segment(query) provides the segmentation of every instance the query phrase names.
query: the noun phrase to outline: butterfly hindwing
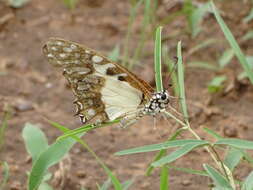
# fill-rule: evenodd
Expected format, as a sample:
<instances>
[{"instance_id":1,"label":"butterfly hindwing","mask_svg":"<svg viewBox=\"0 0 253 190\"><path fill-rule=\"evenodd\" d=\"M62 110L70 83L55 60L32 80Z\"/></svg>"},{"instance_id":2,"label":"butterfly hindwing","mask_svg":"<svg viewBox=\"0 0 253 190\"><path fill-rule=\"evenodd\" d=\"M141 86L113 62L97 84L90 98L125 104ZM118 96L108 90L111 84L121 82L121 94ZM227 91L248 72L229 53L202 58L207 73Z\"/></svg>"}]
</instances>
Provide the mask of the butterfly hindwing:
<instances>
[{"instance_id":1,"label":"butterfly hindwing","mask_svg":"<svg viewBox=\"0 0 253 190\"><path fill-rule=\"evenodd\" d=\"M103 56L93 50L76 43L67 41L61 39L51 38L43 48L43 51L52 65L59 66L64 69L64 75L70 84L76 99L74 102L77 108L77 114L82 118L83 122L97 120L100 122L109 121L122 117L131 112L135 111L149 99L153 90L151 86L139 78L125 68L115 63L113 63Z\"/></svg>"}]
</instances>

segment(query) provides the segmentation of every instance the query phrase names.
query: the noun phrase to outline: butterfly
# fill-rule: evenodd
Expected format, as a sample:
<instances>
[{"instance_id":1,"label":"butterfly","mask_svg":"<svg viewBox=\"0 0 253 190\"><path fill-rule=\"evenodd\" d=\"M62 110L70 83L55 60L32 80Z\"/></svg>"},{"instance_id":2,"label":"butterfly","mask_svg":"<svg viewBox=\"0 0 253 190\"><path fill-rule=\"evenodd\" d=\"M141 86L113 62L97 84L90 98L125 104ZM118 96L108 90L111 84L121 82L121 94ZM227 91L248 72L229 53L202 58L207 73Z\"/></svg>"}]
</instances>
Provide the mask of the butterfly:
<instances>
[{"instance_id":1,"label":"butterfly","mask_svg":"<svg viewBox=\"0 0 253 190\"><path fill-rule=\"evenodd\" d=\"M154 89L146 82L119 64L112 62L104 56L93 50L77 43L56 38L52 38L43 46L43 52L50 64L57 66L63 69L63 74L69 83L76 99L73 103L76 105L76 116L78 114L82 123L91 123L100 124L117 119L119 119L122 126L127 126L132 124L145 115L155 115L165 110L170 101L168 91L154 92Z\"/></svg>"}]
</instances>

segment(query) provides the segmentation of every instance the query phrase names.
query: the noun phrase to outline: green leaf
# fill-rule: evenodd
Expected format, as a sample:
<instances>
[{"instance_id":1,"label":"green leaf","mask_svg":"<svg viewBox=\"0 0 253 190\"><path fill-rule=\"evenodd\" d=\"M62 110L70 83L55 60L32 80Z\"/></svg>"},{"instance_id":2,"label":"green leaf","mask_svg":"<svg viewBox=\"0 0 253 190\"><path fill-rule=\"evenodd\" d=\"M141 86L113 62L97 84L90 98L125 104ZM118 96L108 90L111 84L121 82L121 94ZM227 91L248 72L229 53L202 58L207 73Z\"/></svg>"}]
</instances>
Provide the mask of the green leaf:
<instances>
[{"instance_id":1,"label":"green leaf","mask_svg":"<svg viewBox=\"0 0 253 190\"><path fill-rule=\"evenodd\" d=\"M218 189L227 190L233 190L229 183L224 176L217 172L217 170L216 170L207 164L204 164L203 166L206 171L212 179L214 182L214 183Z\"/></svg>"},{"instance_id":2,"label":"green leaf","mask_svg":"<svg viewBox=\"0 0 253 190\"><path fill-rule=\"evenodd\" d=\"M242 41L246 41L252 39L253 39L253 30L248 31L242 38Z\"/></svg>"},{"instance_id":3,"label":"green leaf","mask_svg":"<svg viewBox=\"0 0 253 190\"><path fill-rule=\"evenodd\" d=\"M68 8L73 10L73 8L74 10L78 2L78 0L63 0L64 5Z\"/></svg>"},{"instance_id":4,"label":"green leaf","mask_svg":"<svg viewBox=\"0 0 253 190\"><path fill-rule=\"evenodd\" d=\"M7 0L8 3L11 7L16 8L20 8L24 6L24 5L30 1L31 0Z\"/></svg>"},{"instance_id":5,"label":"green leaf","mask_svg":"<svg viewBox=\"0 0 253 190\"><path fill-rule=\"evenodd\" d=\"M223 89L223 84L222 86L223 82L228 78L224 75L220 76L214 77L208 85L208 91L211 93L215 93L221 91L222 87Z\"/></svg>"},{"instance_id":6,"label":"green leaf","mask_svg":"<svg viewBox=\"0 0 253 190\"><path fill-rule=\"evenodd\" d=\"M214 131L210 129L205 127L204 129L203 127L203 130L212 136L217 139L222 139L223 137L219 135L219 134Z\"/></svg>"},{"instance_id":7,"label":"green leaf","mask_svg":"<svg viewBox=\"0 0 253 190\"><path fill-rule=\"evenodd\" d=\"M144 45L147 39L148 34L147 29L148 31L148 27L150 24L151 17L152 11L151 4L151 0L145 0L144 3L145 8L144 9L143 20L140 29L141 29L140 34L140 39L139 37L137 48L135 48L135 50L133 58L129 65L128 69L132 69L133 65L139 60L143 50Z\"/></svg>"},{"instance_id":8,"label":"green leaf","mask_svg":"<svg viewBox=\"0 0 253 190\"><path fill-rule=\"evenodd\" d=\"M196 170L195 170L188 168L181 168L173 166L168 166L169 168L174 169L178 171L181 171L187 173L196 175L201 176L209 176L206 171Z\"/></svg>"},{"instance_id":9,"label":"green leaf","mask_svg":"<svg viewBox=\"0 0 253 190\"><path fill-rule=\"evenodd\" d=\"M186 130L184 128L180 128L178 129L169 137L167 142L176 140L177 137L184 131ZM166 154L166 149L162 149L164 150L160 150L155 156L153 160L153 162L158 160ZM151 163L147 169L146 174L148 176L150 175L154 168L151 164L153 163Z\"/></svg>"},{"instance_id":10,"label":"green leaf","mask_svg":"<svg viewBox=\"0 0 253 190\"><path fill-rule=\"evenodd\" d=\"M43 182L43 184L42 182L38 189L39 190L53 190L53 188L47 183Z\"/></svg>"},{"instance_id":11,"label":"green leaf","mask_svg":"<svg viewBox=\"0 0 253 190\"><path fill-rule=\"evenodd\" d=\"M120 49L118 43L110 53L109 53L108 57L111 61L115 62L118 61L120 54Z\"/></svg>"},{"instance_id":12,"label":"green leaf","mask_svg":"<svg viewBox=\"0 0 253 190\"><path fill-rule=\"evenodd\" d=\"M233 49L235 54L240 62L240 63L244 70L247 74L247 76L252 84L253 84L253 72L250 68L245 56L241 50L233 35L227 26L218 12L213 2L210 2L210 4L211 6L217 21L219 24L224 34L230 45Z\"/></svg>"},{"instance_id":13,"label":"green leaf","mask_svg":"<svg viewBox=\"0 0 253 190\"><path fill-rule=\"evenodd\" d=\"M229 64L233 57L234 57L234 53L233 49L226 49L228 50L224 51L218 62L220 67L223 68L228 64Z\"/></svg>"},{"instance_id":14,"label":"green leaf","mask_svg":"<svg viewBox=\"0 0 253 190\"><path fill-rule=\"evenodd\" d=\"M251 21L253 18L253 7L250 11L250 12L243 20L243 22L247 23Z\"/></svg>"},{"instance_id":15,"label":"green leaf","mask_svg":"<svg viewBox=\"0 0 253 190\"><path fill-rule=\"evenodd\" d=\"M28 123L26 123L24 129L23 127L22 135L25 142L25 145L28 153L31 155L33 162L35 162L39 156L41 152L45 151L48 147L48 143L47 138L46 138L44 133L42 132L38 126Z\"/></svg>"},{"instance_id":16,"label":"green leaf","mask_svg":"<svg viewBox=\"0 0 253 190\"><path fill-rule=\"evenodd\" d=\"M163 166L162 166L160 174L160 190L168 190L169 188L169 179L168 181L169 173L169 168L165 165Z\"/></svg>"},{"instance_id":17,"label":"green leaf","mask_svg":"<svg viewBox=\"0 0 253 190\"><path fill-rule=\"evenodd\" d=\"M133 184L134 180L129 180L125 181L122 185L123 190L128 190L132 184Z\"/></svg>"},{"instance_id":18,"label":"green leaf","mask_svg":"<svg viewBox=\"0 0 253 190\"><path fill-rule=\"evenodd\" d=\"M156 91L159 92L163 91L162 75L161 72L161 51L162 53L161 46L161 36L162 28L160 25L159 28L158 26L156 30L155 43L155 49L154 54L155 60L154 58L155 68L155 73L156 87Z\"/></svg>"},{"instance_id":19,"label":"green leaf","mask_svg":"<svg viewBox=\"0 0 253 190\"><path fill-rule=\"evenodd\" d=\"M242 149L253 149L253 141L244 140L240 139L230 138L225 138L223 139L219 140L213 144L216 145L226 145Z\"/></svg>"},{"instance_id":20,"label":"green leaf","mask_svg":"<svg viewBox=\"0 0 253 190\"><path fill-rule=\"evenodd\" d=\"M199 61L195 61L187 63L187 66L190 67L194 67L201 68L209 70L217 71L218 69L218 67L213 64L207 62Z\"/></svg>"},{"instance_id":21,"label":"green leaf","mask_svg":"<svg viewBox=\"0 0 253 190\"><path fill-rule=\"evenodd\" d=\"M71 137L78 134L86 132L99 128L106 127L106 126L114 124L119 122L120 121L119 119L115 119L115 120L104 123L100 125L88 124L72 130L65 131L63 135L57 138L57 140L63 140L63 139ZM55 127L60 128L61 128L60 126L54 125Z\"/></svg>"},{"instance_id":22,"label":"green leaf","mask_svg":"<svg viewBox=\"0 0 253 190\"><path fill-rule=\"evenodd\" d=\"M180 103L181 107L185 120L188 120L188 115L186 101L185 94L184 77L184 70L182 56L181 45L181 41L179 41L177 45L177 52L178 64L177 62L178 66L178 77L180 97Z\"/></svg>"},{"instance_id":23,"label":"green leaf","mask_svg":"<svg viewBox=\"0 0 253 190\"><path fill-rule=\"evenodd\" d=\"M109 179L111 178L107 179L99 189L100 190L108 190L109 189L111 185L111 180Z\"/></svg>"},{"instance_id":24,"label":"green leaf","mask_svg":"<svg viewBox=\"0 0 253 190\"><path fill-rule=\"evenodd\" d=\"M247 59L247 63L248 63L251 70L253 70L253 56L247 56L246 59ZM247 73L244 71L240 73L237 77L238 80L241 80L247 77Z\"/></svg>"},{"instance_id":25,"label":"green leaf","mask_svg":"<svg viewBox=\"0 0 253 190\"><path fill-rule=\"evenodd\" d=\"M190 27L192 32L192 36L193 38L197 36L197 35L201 30L201 26L202 20L203 20L205 15L209 12L209 3L206 3L202 5L197 8L193 9L192 13L191 13L189 18L190 22Z\"/></svg>"},{"instance_id":26,"label":"green leaf","mask_svg":"<svg viewBox=\"0 0 253 190\"><path fill-rule=\"evenodd\" d=\"M0 128L0 151L4 143L5 137L5 132L8 126L8 121L11 117L11 111L9 107L8 106L6 112L5 110L3 115L2 118Z\"/></svg>"},{"instance_id":27,"label":"green leaf","mask_svg":"<svg viewBox=\"0 0 253 190\"><path fill-rule=\"evenodd\" d=\"M1 162L0 165L2 169L2 174L1 172L2 179L0 179L0 189L5 189L5 186L8 181L8 180L10 176L9 171L9 167L7 162Z\"/></svg>"},{"instance_id":28,"label":"green leaf","mask_svg":"<svg viewBox=\"0 0 253 190\"><path fill-rule=\"evenodd\" d=\"M130 42L133 26L133 24L136 19L137 11L142 3L143 3L143 0L139 0L137 3L131 4L133 5L130 10L130 16L127 18L129 18L127 32L124 44L123 60L122 63L123 66L127 66L128 61L129 57L129 49L128 51L129 44L129 40Z\"/></svg>"},{"instance_id":29,"label":"green leaf","mask_svg":"<svg viewBox=\"0 0 253 190\"><path fill-rule=\"evenodd\" d=\"M115 153L115 155L123 155L139 153L148 152L154 151L161 150L174 147L183 146L189 144L198 143L209 143L206 141L200 140L196 140L188 139L190 140L184 139L186 140L178 140L168 141L164 143L155 144L143 146L142 147L138 147L121 151Z\"/></svg>"},{"instance_id":30,"label":"green leaf","mask_svg":"<svg viewBox=\"0 0 253 190\"><path fill-rule=\"evenodd\" d=\"M196 45L196 46L191 47L187 53L187 55L191 55L195 53L196 52L200 51L200 50L211 46L212 45L217 43L218 41L217 39L211 38L207 38L209 39L204 40Z\"/></svg>"},{"instance_id":31,"label":"green leaf","mask_svg":"<svg viewBox=\"0 0 253 190\"><path fill-rule=\"evenodd\" d=\"M224 164L231 170L229 171L233 171L234 168L238 165L240 161L243 156L242 150L231 147L230 147L227 154L226 155L224 162Z\"/></svg>"},{"instance_id":32,"label":"green leaf","mask_svg":"<svg viewBox=\"0 0 253 190\"><path fill-rule=\"evenodd\" d=\"M156 167L164 165L164 164L172 162L186 154L195 148L199 147L200 146L207 145L208 143L207 141L203 141L199 140L201 141L194 143L190 143L185 145L178 149L166 156L161 158L161 159L152 163L153 166Z\"/></svg>"},{"instance_id":33,"label":"green leaf","mask_svg":"<svg viewBox=\"0 0 253 190\"><path fill-rule=\"evenodd\" d=\"M242 186L242 190L252 190L253 188L253 171L251 172L250 173L245 180Z\"/></svg>"},{"instance_id":34,"label":"green leaf","mask_svg":"<svg viewBox=\"0 0 253 190\"><path fill-rule=\"evenodd\" d=\"M76 143L76 140L69 138L59 141L58 141L49 146L45 151L43 151L35 162L33 166L29 177L28 184L29 190L33 190L37 188L39 188L38 187L42 181L43 177L45 174L48 168L59 162L68 152L72 146Z\"/></svg>"}]
</instances>

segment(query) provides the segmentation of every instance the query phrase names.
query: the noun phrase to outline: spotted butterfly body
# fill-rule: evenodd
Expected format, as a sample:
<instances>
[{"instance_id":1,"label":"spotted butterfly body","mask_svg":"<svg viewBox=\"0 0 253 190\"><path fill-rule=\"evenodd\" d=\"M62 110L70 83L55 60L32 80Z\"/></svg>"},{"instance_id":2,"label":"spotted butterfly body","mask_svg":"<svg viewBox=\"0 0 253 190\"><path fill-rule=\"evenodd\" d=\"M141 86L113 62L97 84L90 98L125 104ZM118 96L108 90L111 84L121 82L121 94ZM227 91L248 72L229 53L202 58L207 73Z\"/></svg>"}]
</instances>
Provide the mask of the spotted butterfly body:
<instances>
[{"instance_id":1,"label":"spotted butterfly body","mask_svg":"<svg viewBox=\"0 0 253 190\"><path fill-rule=\"evenodd\" d=\"M77 109L75 114L80 116L82 122L101 123L117 119L121 119L122 123L125 125L132 123L144 115L154 115L164 110L167 106L169 102L169 95L167 91L154 93L153 89L150 85L122 66L109 60L95 51L82 45L61 39L56 38L52 38L43 46L43 51L51 64L63 68L63 74L68 81L76 98L74 102Z\"/></svg>"}]
</instances>

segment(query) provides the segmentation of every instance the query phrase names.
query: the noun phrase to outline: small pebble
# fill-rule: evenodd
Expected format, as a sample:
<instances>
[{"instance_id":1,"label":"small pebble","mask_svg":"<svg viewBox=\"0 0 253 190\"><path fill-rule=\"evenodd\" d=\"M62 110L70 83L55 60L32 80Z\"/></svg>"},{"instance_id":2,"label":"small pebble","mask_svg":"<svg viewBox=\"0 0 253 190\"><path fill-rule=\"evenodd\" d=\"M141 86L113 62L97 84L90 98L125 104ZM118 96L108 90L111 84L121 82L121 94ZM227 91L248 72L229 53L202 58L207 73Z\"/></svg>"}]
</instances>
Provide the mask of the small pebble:
<instances>
[{"instance_id":1,"label":"small pebble","mask_svg":"<svg viewBox=\"0 0 253 190\"><path fill-rule=\"evenodd\" d=\"M225 126L223 130L224 135L228 137L237 137L238 136L238 132L236 128L232 126Z\"/></svg>"},{"instance_id":2,"label":"small pebble","mask_svg":"<svg viewBox=\"0 0 253 190\"><path fill-rule=\"evenodd\" d=\"M191 185L191 181L186 179L187 180L183 180L182 183L181 181L182 185L187 186Z\"/></svg>"},{"instance_id":3,"label":"small pebble","mask_svg":"<svg viewBox=\"0 0 253 190\"><path fill-rule=\"evenodd\" d=\"M33 106L31 102L26 100L21 100L17 101L17 102L14 106L16 110L22 112L26 111L33 110Z\"/></svg>"},{"instance_id":4,"label":"small pebble","mask_svg":"<svg viewBox=\"0 0 253 190\"><path fill-rule=\"evenodd\" d=\"M80 170L81 171L77 171L76 176L80 178L85 178L86 177L86 173L85 172Z\"/></svg>"}]
</instances>

